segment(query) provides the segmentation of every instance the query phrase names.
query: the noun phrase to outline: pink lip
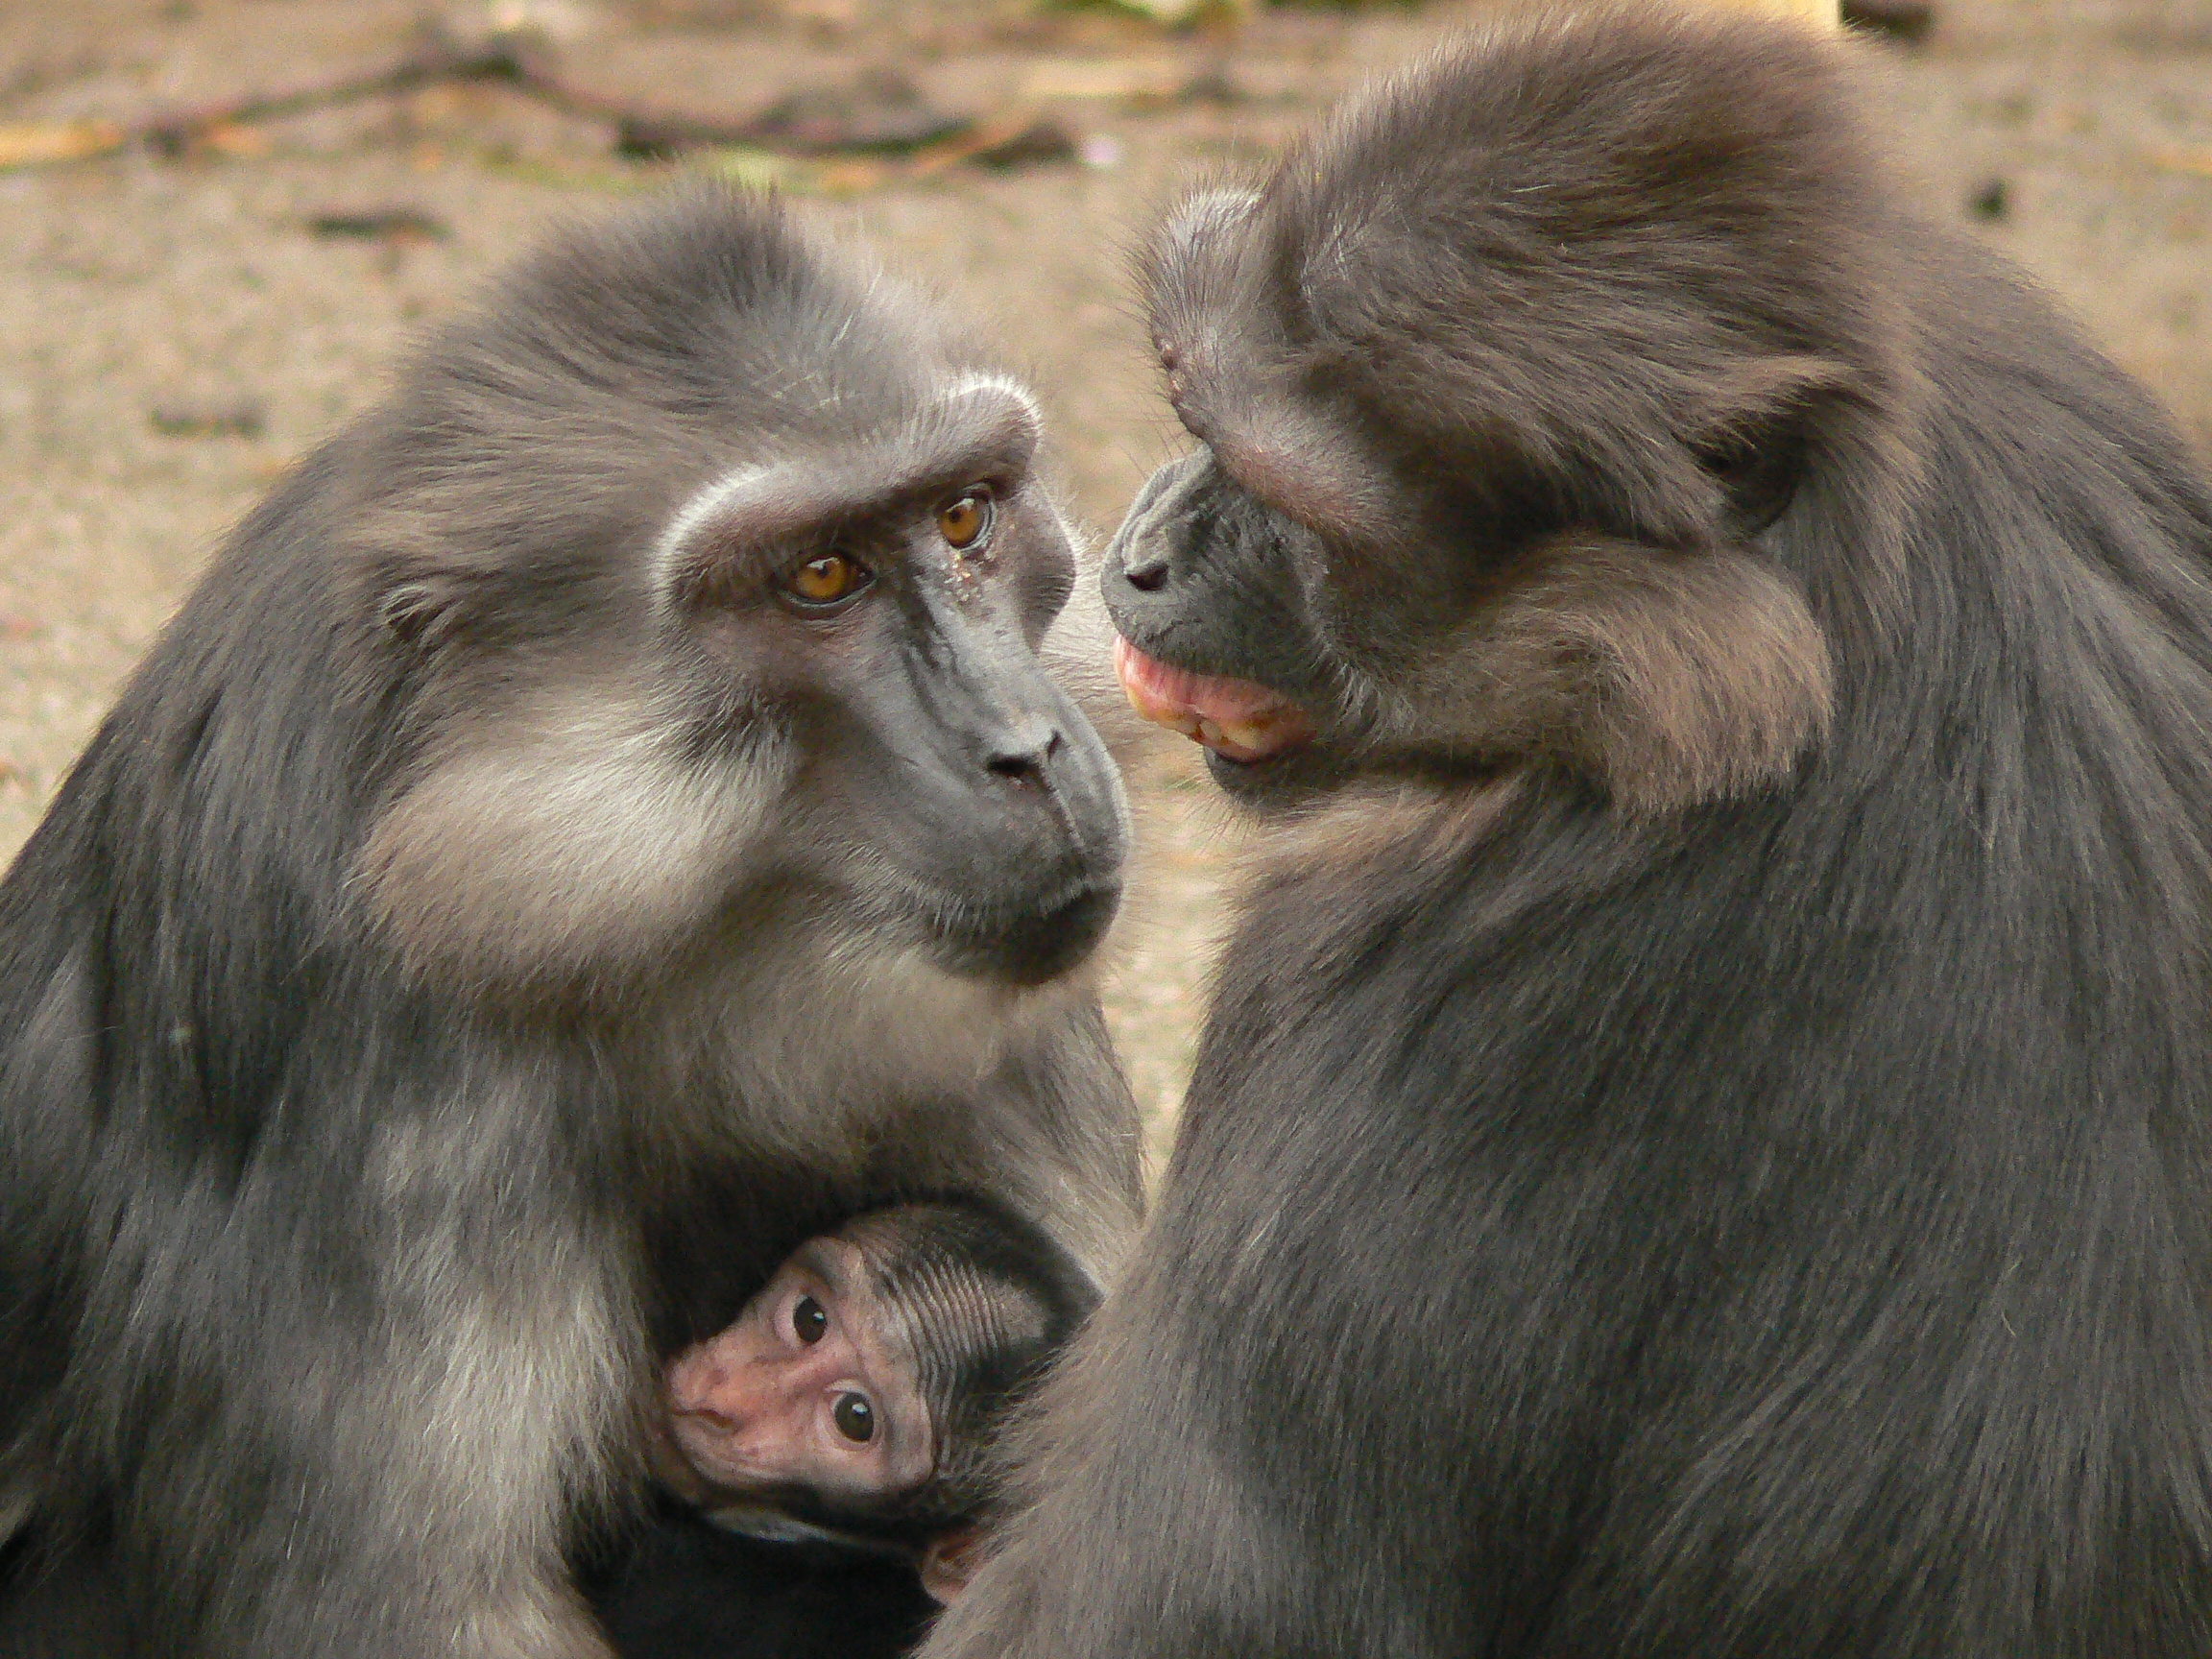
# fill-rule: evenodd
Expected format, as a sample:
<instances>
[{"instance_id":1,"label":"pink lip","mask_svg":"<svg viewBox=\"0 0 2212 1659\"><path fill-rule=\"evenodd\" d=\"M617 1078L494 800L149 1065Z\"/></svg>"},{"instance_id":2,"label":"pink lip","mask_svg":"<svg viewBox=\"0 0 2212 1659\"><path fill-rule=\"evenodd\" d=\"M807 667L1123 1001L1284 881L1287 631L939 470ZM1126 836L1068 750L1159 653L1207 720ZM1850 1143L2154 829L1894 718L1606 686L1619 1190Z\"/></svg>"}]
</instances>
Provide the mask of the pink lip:
<instances>
[{"instance_id":1,"label":"pink lip","mask_svg":"<svg viewBox=\"0 0 2212 1659\"><path fill-rule=\"evenodd\" d=\"M1248 681L1201 675L1169 666L1146 656L1125 638L1117 637L1112 657L1119 682L1134 709L1143 718L1178 732L1229 759L1245 762L1264 759L1310 739L1315 733L1310 720L1296 704L1270 689Z\"/></svg>"}]
</instances>

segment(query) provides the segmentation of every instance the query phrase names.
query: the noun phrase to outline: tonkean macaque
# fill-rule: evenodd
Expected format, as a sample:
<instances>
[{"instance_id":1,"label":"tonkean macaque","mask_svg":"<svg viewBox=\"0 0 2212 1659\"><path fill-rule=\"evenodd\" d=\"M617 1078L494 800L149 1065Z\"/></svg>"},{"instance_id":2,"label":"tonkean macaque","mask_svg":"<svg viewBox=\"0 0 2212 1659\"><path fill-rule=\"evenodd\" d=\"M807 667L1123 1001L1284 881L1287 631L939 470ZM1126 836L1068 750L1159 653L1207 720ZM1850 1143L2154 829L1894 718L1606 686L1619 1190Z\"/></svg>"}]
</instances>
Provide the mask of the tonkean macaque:
<instances>
[{"instance_id":1,"label":"tonkean macaque","mask_svg":"<svg viewBox=\"0 0 2212 1659\"><path fill-rule=\"evenodd\" d=\"M914 1554L928 1590L942 1600L958 1588L992 1493L995 1432L1088 1311L1094 1295L1081 1273L1047 1238L1004 1214L965 1202L902 1205L870 1213L797 1250L727 1329L680 1354L667 1370L673 1450L667 1481L680 1495L747 1530L781 1518Z\"/></svg>"}]
</instances>

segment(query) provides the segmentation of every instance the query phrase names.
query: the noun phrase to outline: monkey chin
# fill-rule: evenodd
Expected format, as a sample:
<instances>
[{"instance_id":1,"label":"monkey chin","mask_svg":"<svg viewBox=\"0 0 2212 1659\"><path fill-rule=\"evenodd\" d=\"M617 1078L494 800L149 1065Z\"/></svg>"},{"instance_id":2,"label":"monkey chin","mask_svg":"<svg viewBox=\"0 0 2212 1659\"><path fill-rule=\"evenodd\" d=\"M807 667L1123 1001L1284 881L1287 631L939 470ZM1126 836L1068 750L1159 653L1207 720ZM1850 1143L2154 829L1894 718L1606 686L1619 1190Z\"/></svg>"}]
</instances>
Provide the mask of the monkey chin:
<instances>
[{"instance_id":1,"label":"monkey chin","mask_svg":"<svg viewBox=\"0 0 2212 1659\"><path fill-rule=\"evenodd\" d=\"M1033 912L976 919L976 926L941 926L932 930L931 952L946 973L1023 991L1046 987L1078 970L1105 936L1118 911L1122 888L1118 880L1091 880L1074 885L1064 896Z\"/></svg>"}]
</instances>

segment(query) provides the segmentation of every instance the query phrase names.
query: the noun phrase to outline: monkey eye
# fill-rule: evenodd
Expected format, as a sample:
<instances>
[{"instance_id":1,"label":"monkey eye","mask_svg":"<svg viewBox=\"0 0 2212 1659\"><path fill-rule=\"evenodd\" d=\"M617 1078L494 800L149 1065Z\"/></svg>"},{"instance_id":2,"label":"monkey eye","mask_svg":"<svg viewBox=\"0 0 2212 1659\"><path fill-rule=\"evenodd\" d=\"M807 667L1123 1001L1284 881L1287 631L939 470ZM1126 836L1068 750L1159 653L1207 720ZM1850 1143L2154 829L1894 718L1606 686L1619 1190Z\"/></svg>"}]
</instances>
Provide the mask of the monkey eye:
<instances>
[{"instance_id":1,"label":"monkey eye","mask_svg":"<svg viewBox=\"0 0 2212 1659\"><path fill-rule=\"evenodd\" d=\"M940 509L937 516L937 526L943 539L955 550L964 550L977 542L989 530L994 517L994 502L987 489L975 488L968 491Z\"/></svg>"},{"instance_id":2,"label":"monkey eye","mask_svg":"<svg viewBox=\"0 0 2212 1659\"><path fill-rule=\"evenodd\" d=\"M812 1295L803 1295L795 1305L792 1313L793 1333L802 1343L810 1345L819 1341L826 1333L829 1320L826 1311Z\"/></svg>"},{"instance_id":3,"label":"monkey eye","mask_svg":"<svg viewBox=\"0 0 2212 1659\"><path fill-rule=\"evenodd\" d=\"M802 609L824 609L838 605L855 595L872 581L866 567L841 554L828 553L798 565L784 579L785 593Z\"/></svg>"},{"instance_id":4,"label":"monkey eye","mask_svg":"<svg viewBox=\"0 0 2212 1659\"><path fill-rule=\"evenodd\" d=\"M848 1392L839 1397L832 1409L832 1419L840 1434L857 1444L865 1444L874 1438L876 1431L876 1416L871 1403L862 1394Z\"/></svg>"}]
</instances>

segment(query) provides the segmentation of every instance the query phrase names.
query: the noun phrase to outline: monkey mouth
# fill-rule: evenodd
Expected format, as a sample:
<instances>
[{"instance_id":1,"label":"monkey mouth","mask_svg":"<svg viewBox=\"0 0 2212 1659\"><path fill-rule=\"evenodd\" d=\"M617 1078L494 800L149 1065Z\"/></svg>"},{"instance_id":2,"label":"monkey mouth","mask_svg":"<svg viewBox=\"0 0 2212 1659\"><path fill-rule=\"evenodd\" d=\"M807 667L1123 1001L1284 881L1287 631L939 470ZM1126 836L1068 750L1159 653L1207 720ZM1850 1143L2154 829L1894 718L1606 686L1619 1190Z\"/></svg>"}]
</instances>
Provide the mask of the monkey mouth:
<instances>
[{"instance_id":1,"label":"monkey mouth","mask_svg":"<svg viewBox=\"0 0 2212 1659\"><path fill-rule=\"evenodd\" d=\"M1296 703L1268 687L1244 680L1200 674L1171 666L1147 656L1125 637L1117 635L1113 650L1114 666L1123 691L1139 716L1189 736L1221 758L1242 764L1254 764L1310 741L1315 735L1312 721Z\"/></svg>"}]
</instances>

